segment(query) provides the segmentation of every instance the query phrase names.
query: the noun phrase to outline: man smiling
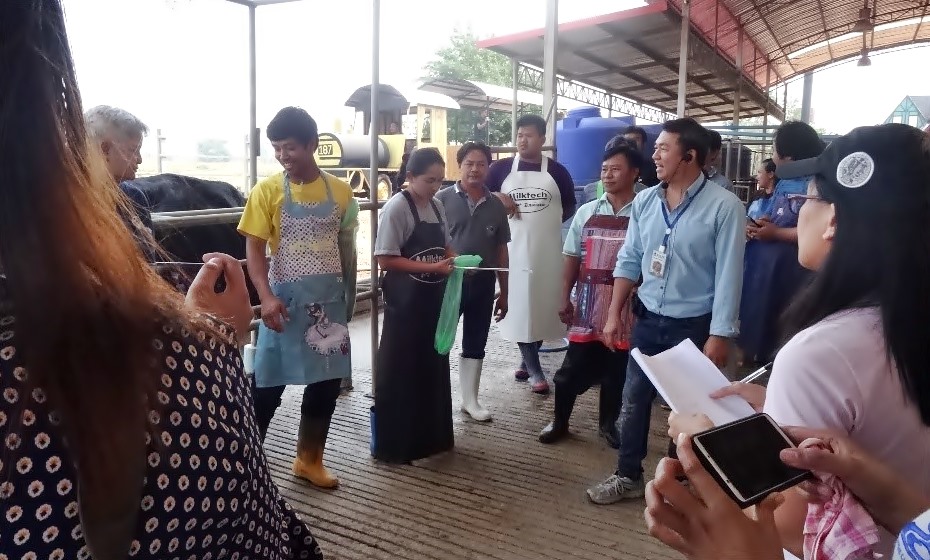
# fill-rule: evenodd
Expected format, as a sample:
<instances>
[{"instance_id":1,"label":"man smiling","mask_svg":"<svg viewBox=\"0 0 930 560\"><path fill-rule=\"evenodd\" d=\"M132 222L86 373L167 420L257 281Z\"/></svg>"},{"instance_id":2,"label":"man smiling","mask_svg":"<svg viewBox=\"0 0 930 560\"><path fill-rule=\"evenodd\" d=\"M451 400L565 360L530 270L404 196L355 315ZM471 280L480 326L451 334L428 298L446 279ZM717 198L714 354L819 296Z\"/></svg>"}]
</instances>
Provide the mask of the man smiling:
<instances>
[{"instance_id":1,"label":"man smiling","mask_svg":"<svg viewBox=\"0 0 930 560\"><path fill-rule=\"evenodd\" d=\"M342 379L351 376L351 352L347 327L355 302L356 260L355 245L358 205L348 184L321 171L313 158L319 141L316 122L303 109L288 107L278 112L266 129L276 158L285 170L258 183L250 193L238 228L247 238L246 252L248 271L261 300L261 323L256 350L254 400L256 420L263 440L286 385L305 385L293 473L322 488L336 487L339 481L322 465L323 452ZM270 245L270 266L265 256Z\"/></svg>"},{"instance_id":2,"label":"man smiling","mask_svg":"<svg viewBox=\"0 0 930 560\"><path fill-rule=\"evenodd\" d=\"M488 168L491 163L491 151L484 143L467 141L458 151L457 158L462 178L456 185L441 190L437 195L445 209L453 248L456 254L474 254L482 257L481 268L504 268L508 266L508 245L510 234L507 212L501 201L490 193L485 184ZM461 312L464 316L461 357L459 364L459 376L463 410L476 420L487 421L491 419L490 413L478 403L477 397L495 297L495 274L491 271L466 271L462 287ZM500 270L496 275L501 289L494 312L498 322L507 314L508 274Z\"/></svg>"},{"instance_id":3,"label":"man smiling","mask_svg":"<svg viewBox=\"0 0 930 560\"><path fill-rule=\"evenodd\" d=\"M637 306L630 346L651 357L689 339L719 367L726 367L731 338L737 336L745 241L745 210L741 201L731 192L711 184L703 171L709 149L709 137L705 129L694 120L685 118L666 122L658 139L653 157L661 184L640 193L634 200L626 240L619 253L614 273L615 280L608 320L603 330L603 343L612 349L620 338L621 310L637 281L643 279L637 293L641 304ZM646 458L651 409L657 391L634 359L628 362L619 421L618 469L603 482L589 489L588 496L594 503L605 504L643 496L642 462Z\"/></svg>"}]
</instances>

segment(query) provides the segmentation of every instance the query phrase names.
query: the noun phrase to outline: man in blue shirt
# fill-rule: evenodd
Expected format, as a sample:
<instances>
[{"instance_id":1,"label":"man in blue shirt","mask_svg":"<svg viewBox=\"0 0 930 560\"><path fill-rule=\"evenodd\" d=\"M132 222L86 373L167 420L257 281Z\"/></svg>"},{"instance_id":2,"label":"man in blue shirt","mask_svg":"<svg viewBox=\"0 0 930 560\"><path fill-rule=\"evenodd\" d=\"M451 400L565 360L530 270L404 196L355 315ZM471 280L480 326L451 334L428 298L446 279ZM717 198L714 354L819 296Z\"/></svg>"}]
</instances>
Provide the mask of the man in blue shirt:
<instances>
[{"instance_id":1,"label":"man in blue shirt","mask_svg":"<svg viewBox=\"0 0 930 560\"><path fill-rule=\"evenodd\" d=\"M618 335L621 307L640 278L642 283L637 292L641 304L634 308L637 320L632 333L631 346L650 356L667 350L690 338L719 367L726 367L732 338L738 335L738 315L741 291L745 242L745 207L734 194L709 182L703 171L709 148L709 138L705 129L692 119L678 119L664 123L653 157L661 184L638 194L634 201L626 240L619 253L614 275L615 280L608 321L603 330L603 342L612 348ZM652 403L657 391L634 359L628 365L619 422L618 469L608 479L586 491L593 503L606 504L645 495L642 464L646 455Z\"/></svg>"}]
</instances>

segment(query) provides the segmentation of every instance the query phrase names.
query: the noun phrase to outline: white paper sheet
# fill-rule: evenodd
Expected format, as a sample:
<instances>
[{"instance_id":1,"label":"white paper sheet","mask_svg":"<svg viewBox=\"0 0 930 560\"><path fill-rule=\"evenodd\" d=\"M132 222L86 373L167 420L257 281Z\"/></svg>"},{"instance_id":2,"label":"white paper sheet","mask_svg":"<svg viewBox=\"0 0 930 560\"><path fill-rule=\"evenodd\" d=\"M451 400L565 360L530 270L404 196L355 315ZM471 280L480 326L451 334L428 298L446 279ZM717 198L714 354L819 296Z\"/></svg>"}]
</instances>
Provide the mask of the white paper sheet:
<instances>
[{"instance_id":1,"label":"white paper sheet","mask_svg":"<svg viewBox=\"0 0 930 560\"><path fill-rule=\"evenodd\" d=\"M783 550L784 556L784 560L800 560L800 559L787 550Z\"/></svg>"},{"instance_id":2,"label":"white paper sheet","mask_svg":"<svg viewBox=\"0 0 930 560\"><path fill-rule=\"evenodd\" d=\"M705 414L718 426L756 413L749 403L739 396L730 396L720 399L709 398L710 393L730 383L718 368L694 344L689 338L675 347L651 357L645 355L637 349L633 349L631 354L652 382L665 401L678 414Z\"/></svg>"}]
</instances>

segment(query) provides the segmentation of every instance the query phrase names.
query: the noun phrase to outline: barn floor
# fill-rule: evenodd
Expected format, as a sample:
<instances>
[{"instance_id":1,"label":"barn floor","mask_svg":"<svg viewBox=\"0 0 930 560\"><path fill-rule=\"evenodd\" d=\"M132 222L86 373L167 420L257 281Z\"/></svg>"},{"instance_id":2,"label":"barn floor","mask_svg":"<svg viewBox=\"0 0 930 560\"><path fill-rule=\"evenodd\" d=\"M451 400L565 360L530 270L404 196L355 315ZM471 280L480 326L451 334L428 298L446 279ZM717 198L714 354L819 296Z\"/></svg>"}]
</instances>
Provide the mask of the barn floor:
<instances>
[{"instance_id":1,"label":"barn floor","mask_svg":"<svg viewBox=\"0 0 930 560\"><path fill-rule=\"evenodd\" d=\"M479 399L495 415L492 423L478 424L460 413L456 362L453 358L453 398L456 450L406 466L381 465L370 458L368 414L372 401L364 395L370 390L369 316L353 321L354 391L339 399L326 454L326 464L340 479L341 487L334 491L317 490L290 474L299 413L299 387L288 388L264 446L274 475L286 498L305 516L329 559L483 560L562 559L670 559L679 557L646 534L642 513L645 502L636 500L611 506L597 506L588 502L584 489L611 474L617 455L596 434L596 388L579 398L573 418L571 439L550 447L537 442L537 433L552 417L552 396L532 395L527 384L513 381L513 370L518 362L518 349L491 332ZM656 406L647 469L649 475L665 448L665 413ZM543 354L543 365L551 372L558 368L564 353Z\"/></svg>"}]
</instances>

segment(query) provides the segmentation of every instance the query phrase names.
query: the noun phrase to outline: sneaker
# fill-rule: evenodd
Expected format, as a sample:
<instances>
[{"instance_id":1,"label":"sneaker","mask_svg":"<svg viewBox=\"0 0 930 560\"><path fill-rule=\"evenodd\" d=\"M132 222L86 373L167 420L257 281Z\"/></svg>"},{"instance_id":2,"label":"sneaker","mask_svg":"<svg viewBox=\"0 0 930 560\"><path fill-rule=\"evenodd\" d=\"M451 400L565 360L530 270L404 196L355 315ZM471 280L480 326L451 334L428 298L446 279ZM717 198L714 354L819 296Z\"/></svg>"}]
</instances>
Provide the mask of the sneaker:
<instances>
[{"instance_id":1,"label":"sneaker","mask_svg":"<svg viewBox=\"0 0 930 560\"><path fill-rule=\"evenodd\" d=\"M518 369L517 371L516 369L514 376L516 381L527 381L530 377L528 372L524 370L520 369Z\"/></svg>"},{"instance_id":2,"label":"sneaker","mask_svg":"<svg viewBox=\"0 0 930 560\"><path fill-rule=\"evenodd\" d=\"M623 477L615 473L604 481L586 490L589 499L595 504L604 505L612 504L623 500L641 498L644 496L645 486L644 477L634 481L627 477Z\"/></svg>"}]
</instances>

